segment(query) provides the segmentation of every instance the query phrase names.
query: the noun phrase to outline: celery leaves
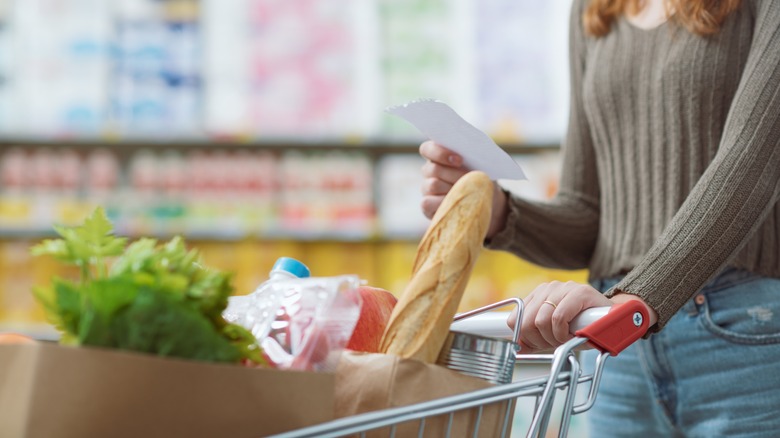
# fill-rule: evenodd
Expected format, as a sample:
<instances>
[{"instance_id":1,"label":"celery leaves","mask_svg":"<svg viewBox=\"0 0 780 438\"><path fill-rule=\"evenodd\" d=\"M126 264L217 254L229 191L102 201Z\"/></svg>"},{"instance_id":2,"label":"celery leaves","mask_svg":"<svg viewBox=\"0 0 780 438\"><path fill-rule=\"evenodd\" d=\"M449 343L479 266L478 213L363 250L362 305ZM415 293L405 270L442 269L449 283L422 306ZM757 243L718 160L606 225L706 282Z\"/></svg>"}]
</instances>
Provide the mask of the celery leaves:
<instances>
[{"instance_id":1,"label":"celery leaves","mask_svg":"<svg viewBox=\"0 0 780 438\"><path fill-rule=\"evenodd\" d=\"M187 250L183 240L178 236L161 245L154 239L143 238L127 246L127 239L114 236L112 225L99 207L78 227L54 227L61 239L46 240L30 250L35 256L50 255L63 262L81 267L81 277L78 282L55 277L50 286L34 288L34 295L44 308L48 318L63 334L61 343L122 349L166 356L217 362L234 362L249 360L259 364L266 363L253 335L244 328L227 322L221 315L233 290L230 275L203 267L195 250Z\"/></svg>"}]
</instances>

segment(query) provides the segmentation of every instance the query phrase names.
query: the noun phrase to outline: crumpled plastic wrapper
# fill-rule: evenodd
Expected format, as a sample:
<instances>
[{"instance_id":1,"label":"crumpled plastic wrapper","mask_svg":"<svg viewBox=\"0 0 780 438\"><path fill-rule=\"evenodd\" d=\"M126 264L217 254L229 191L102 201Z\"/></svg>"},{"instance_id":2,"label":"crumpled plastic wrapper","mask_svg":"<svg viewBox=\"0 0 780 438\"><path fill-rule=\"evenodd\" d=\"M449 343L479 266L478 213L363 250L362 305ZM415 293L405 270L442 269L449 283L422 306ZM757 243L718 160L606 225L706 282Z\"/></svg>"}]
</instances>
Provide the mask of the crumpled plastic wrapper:
<instances>
[{"instance_id":1,"label":"crumpled plastic wrapper","mask_svg":"<svg viewBox=\"0 0 780 438\"><path fill-rule=\"evenodd\" d=\"M240 325L251 331L264 351L267 359L275 367L281 369L320 371L334 371L340 355L352 334L360 313L360 299L358 291L360 280L357 276L345 275L344 276L278 280L265 283L250 295L231 297L223 315L226 320Z\"/></svg>"}]
</instances>

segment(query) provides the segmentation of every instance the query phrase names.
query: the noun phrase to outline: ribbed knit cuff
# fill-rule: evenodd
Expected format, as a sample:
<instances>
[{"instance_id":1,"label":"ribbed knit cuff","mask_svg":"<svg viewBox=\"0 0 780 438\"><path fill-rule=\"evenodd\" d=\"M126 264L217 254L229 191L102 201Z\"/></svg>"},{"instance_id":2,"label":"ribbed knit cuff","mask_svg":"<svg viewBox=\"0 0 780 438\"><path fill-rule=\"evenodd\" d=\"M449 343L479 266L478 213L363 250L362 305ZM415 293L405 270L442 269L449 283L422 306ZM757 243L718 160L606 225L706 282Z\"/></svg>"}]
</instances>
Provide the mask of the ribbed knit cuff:
<instances>
[{"instance_id":1,"label":"ribbed knit cuff","mask_svg":"<svg viewBox=\"0 0 780 438\"><path fill-rule=\"evenodd\" d=\"M517 223L519 216L519 210L515 202L511 202L511 193L505 189L501 188L507 199L507 217L503 228L496 233L491 239L485 239L483 245L487 248L493 250L498 250L511 251L512 243L515 242L516 236Z\"/></svg>"},{"instance_id":2,"label":"ribbed knit cuff","mask_svg":"<svg viewBox=\"0 0 780 438\"><path fill-rule=\"evenodd\" d=\"M623 282L621 281L620 283L606 291L604 294L607 298L611 298L620 293L631 294L639 297L650 307L655 311L658 316L658 321L653 326L649 327L643 338L646 339L663 328L670 318L662 318L662 314L652 304L648 303L648 299L641 295L627 290L622 286Z\"/></svg>"}]
</instances>

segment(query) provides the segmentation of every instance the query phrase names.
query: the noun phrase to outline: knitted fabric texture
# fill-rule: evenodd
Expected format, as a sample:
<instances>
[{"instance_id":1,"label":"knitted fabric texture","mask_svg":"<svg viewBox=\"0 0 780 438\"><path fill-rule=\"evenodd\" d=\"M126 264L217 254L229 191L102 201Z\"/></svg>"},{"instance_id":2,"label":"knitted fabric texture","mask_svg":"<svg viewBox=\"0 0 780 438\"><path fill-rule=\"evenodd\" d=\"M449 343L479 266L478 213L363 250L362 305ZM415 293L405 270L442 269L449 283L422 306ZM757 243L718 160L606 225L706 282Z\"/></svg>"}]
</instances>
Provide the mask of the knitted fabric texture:
<instances>
[{"instance_id":1,"label":"knitted fabric texture","mask_svg":"<svg viewBox=\"0 0 780 438\"><path fill-rule=\"evenodd\" d=\"M583 33L581 14L585 1L576 0L573 7L570 42L571 84L571 110L567 136L563 145L562 181L558 195L549 202L533 202L511 195L506 228L492 238L489 248L507 250L542 266L567 269L587 268L592 279L629 273L607 296L619 290L640 296L658 312L660 329L687 300L727 265L773 277L780 277L780 54L780 1L744 0L740 8L728 17L719 33L705 38L691 33L671 20L654 29L642 30L623 19L616 22L608 35L597 39Z\"/></svg>"}]
</instances>

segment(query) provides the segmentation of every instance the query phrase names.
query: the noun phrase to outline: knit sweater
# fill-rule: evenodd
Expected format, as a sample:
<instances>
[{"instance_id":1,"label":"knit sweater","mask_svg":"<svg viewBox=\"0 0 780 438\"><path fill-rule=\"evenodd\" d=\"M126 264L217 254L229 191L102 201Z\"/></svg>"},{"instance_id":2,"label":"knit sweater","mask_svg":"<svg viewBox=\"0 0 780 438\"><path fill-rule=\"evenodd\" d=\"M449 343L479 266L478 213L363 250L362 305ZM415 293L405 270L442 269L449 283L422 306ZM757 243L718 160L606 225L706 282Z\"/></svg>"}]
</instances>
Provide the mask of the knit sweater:
<instances>
[{"instance_id":1,"label":"knit sweater","mask_svg":"<svg viewBox=\"0 0 780 438\"><path fill-rule=\"evenodd\" d=\"M563 162L559 193L551 201L533 202L509 193L507 225L488 242L489 248L507 250L541 266L566 269L588 269L591 280L628 273L607 295L621 291L638 295L659 314L659 330L692 296L728 265L770 277L780 277L780 56L780 0L746 0L726 20L718 33L707 37L697 36L672 20L647 31L619 18L605 37L586 36L581 23L585 0L574 0L570 31L571 107L567 136L562 146Z\"/></svg>"}]
</instances>

